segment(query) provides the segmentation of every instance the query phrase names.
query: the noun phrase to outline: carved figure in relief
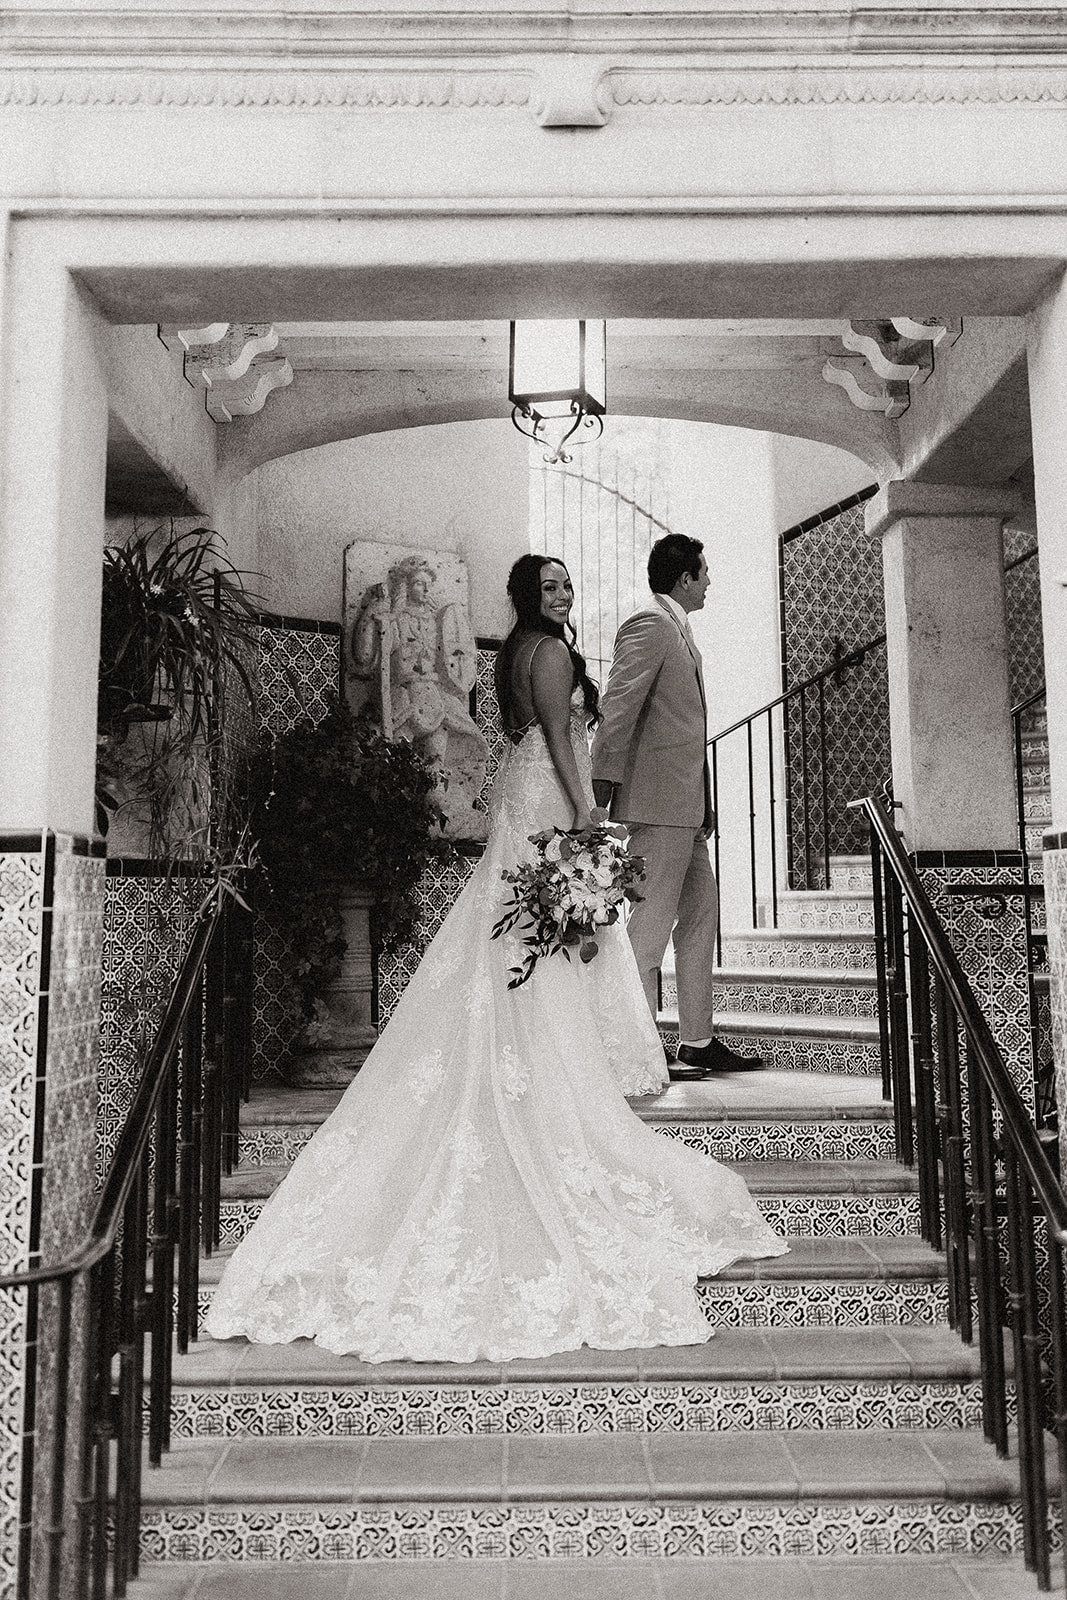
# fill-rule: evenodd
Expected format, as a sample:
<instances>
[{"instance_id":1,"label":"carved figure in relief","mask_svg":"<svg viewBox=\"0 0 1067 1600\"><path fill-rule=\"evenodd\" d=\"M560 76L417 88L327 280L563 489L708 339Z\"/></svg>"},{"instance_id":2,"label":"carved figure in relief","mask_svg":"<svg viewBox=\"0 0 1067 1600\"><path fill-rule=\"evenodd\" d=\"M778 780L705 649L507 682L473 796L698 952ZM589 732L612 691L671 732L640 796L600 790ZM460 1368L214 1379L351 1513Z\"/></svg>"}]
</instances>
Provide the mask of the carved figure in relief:
<instances>
[{"instance_id":1,"label":"carved figure in relief","mask_svg":"<svg viewBox=\"0 0 1067 1600\"><path fill-rule=\"evenodd\" d=\"M488 821L473 805L484 781L488 747L470 714L467 701L476 679L476 650L465 605L453 599L441 604L434 594L436 567L423 555L404 558L390 569L386 583L373 584L364 597L351 637L351 657L354 673L367 680L387 738L412 740L439 771L437 800L446 818L444 831L450 838L483 839Z\"/></svg>"}]
</instances>

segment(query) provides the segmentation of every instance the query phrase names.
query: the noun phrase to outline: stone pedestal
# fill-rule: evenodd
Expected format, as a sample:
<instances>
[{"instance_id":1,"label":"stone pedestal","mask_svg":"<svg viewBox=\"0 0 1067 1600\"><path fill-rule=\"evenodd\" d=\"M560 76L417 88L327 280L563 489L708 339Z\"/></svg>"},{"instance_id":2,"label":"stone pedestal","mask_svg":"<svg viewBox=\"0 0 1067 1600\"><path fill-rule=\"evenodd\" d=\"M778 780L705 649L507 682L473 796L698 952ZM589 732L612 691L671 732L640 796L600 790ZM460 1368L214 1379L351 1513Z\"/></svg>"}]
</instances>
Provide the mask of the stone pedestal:
<instances>
[{"instance_id":1,"label":"stone pedestal","mask_svg":"<svg viewBox=\"0 0 1067 1600\"><path fill-rule=\"evenodd\" d=\"M346 946L339 975L316 1005L316 1017L308 1024L293 1056L287 1076L289 1083L302 1087L345 1087L358 1072L378 1035L372 1021L373 989L373 958L369 920L373 897L363 889L345 886L341 893L341 915Z\"/></svg>"}]
</instances>

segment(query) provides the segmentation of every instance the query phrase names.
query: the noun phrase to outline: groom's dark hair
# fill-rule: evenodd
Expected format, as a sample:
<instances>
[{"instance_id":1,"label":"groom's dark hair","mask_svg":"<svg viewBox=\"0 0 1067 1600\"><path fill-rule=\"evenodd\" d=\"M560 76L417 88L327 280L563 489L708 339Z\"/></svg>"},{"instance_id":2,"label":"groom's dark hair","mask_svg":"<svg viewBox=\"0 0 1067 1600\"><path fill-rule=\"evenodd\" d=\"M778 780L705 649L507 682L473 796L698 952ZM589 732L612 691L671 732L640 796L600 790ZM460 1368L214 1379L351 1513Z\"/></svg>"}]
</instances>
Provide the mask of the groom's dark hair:
<instances>
[{"instance_id":1,"label":"groom's dark hair","mask_svg":"<svg viewBox=\"0 0 1067 1600\"><path fill-rule=\"evenodd\" d=\"M648 561L648 575L650 587L653 593L669 595L683 574L687 573L695 579L699 576L701 555L704 547L700 541L682 534L668 534L652 546Z\"/></svg>"}]
</instances>

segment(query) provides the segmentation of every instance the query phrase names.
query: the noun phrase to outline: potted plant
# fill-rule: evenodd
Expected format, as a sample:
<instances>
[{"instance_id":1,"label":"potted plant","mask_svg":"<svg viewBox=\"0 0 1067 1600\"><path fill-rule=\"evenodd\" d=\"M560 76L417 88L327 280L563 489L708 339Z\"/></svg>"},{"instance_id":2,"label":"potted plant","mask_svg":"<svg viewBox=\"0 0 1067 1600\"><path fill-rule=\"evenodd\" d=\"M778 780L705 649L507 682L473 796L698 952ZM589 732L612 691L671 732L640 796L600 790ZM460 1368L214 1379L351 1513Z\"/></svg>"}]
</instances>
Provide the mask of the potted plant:
<instances>
[{"instance_id":1,"label":"potted plant","mask_svg":"<svg viewBox=\"0 0 1067 1600\"><path fill-rule=\"evenodd\" d=\"M228 787L228 763L218 759L226 737L227 699L235 690L248 707L255 700L250 663L256 612L242 576L227 558L219 534L205 527L177 533L172 525L136 533L127 543L104 551L98 713L97 820L103 834L118 811L136 814L145 824L148 856L194 857L205 854L210 821L219 821L221 790Z\"/></svg>"},{"instance_id":2,"label":"potted plant","mask_svg":"<svg viewBox=\"0 0 1067 1600\"><path fill-rule=\"evenodd\" d=\"M415 888L431 856L452 851L440 834L442 815L434 800L435 776L428 762L406 741L390 742L370 714L356 716L337 698L319 722L307 717L276 738L261 741L252 764L252 831L261 865L267 912L281 931L291 956L292 981L299 996L303 1033L291 1074L295 1082L348 1083L376 1037L371 1015L372 949L392 951L412 937L417 914Z\"/></svg>"}]
</instances>

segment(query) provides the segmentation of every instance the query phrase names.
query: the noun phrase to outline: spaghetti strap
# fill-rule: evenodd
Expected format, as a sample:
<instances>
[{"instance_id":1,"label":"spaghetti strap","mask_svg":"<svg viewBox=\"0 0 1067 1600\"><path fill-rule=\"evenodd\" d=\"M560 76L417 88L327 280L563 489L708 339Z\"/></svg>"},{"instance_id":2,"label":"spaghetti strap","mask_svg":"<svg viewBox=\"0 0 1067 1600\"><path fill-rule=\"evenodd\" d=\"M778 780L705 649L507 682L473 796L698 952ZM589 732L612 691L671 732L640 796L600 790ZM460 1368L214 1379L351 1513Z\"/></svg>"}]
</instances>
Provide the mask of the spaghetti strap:
<instances>
[{"instance_id":1,"label":"spaghetti strap","mask_svg":"<svg viewBox=\"0 0 1067 1600\"><path fill-rule=\"evenodd\" d=\"M535 712L526 722L514 728L506 728L505 732L510 742L517 745L521 742L525 735L538 725L539 720ZM535 641L526 664L527 672L531 672L534 657L547 636L540 634Z\"/></svg>"}]
</instances>

